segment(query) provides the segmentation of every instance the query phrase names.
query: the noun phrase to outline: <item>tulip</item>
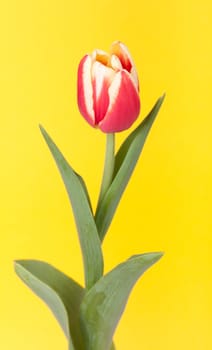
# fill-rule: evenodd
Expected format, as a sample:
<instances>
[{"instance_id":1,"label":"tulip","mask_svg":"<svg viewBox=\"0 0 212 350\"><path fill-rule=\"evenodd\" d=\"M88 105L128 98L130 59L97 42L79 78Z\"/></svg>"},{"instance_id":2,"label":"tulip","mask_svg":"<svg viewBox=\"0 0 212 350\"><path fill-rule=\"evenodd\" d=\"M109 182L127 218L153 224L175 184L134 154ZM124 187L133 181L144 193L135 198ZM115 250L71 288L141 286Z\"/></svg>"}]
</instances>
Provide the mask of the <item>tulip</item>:
<instances>
[{"instance_id":1,"label":"tulip","mask_svg":"<svg viewBox=\"0 0 212 350\"><path fill-rule=\"evenodd\" d=\"M126 46L122 43L117 41L112 44L111 50L110 54L100 50L95 50L89 55L85 55L79 64L78 73L78 103L79 109L82 115L91 126L100 128L100 130L106 133L113 133L122 131L128 129L138 117L140 110L139 87L138 79L134 63Z\"/></svg>"}]
</instances>

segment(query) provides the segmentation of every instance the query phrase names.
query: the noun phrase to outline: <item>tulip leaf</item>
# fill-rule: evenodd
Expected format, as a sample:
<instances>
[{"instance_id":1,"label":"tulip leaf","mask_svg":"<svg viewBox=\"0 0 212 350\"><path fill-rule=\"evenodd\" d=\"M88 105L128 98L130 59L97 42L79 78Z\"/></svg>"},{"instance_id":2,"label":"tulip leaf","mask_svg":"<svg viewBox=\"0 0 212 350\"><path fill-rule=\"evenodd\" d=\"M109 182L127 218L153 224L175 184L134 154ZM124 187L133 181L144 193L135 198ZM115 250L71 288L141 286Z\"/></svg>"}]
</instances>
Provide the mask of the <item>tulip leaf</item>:
<instances>
[{"instance_id":1,"label":"tulip leaf","mask_svg":"<svg viewBox=\"0 0 212 350\"><path fill-rule=\"evenodd\" d=\"M68 163L58 148L42 126L41 131L58 167L68 193L74 214L76 224L78 231L83 257L85 274L85 284L88 289L102 276L103 270L103 258L101 248L101 244L89 201L88 198L88 194L83 179L77 174L75 172Z\"/></svg>"},{"instance_id":2,"label":"tulip leaf","mask_svg":"<svg viewBox=\"0 0 212 350\"><path fill-rule=\"evenodd\" d=\"M136 165L144 145L147 136L164 100L164 96L157 101L155 105L151 111L148 115L134 131L128 136L121 146L115 157L115 164L113 178L112 182L110 186L98 207L95 215L95 219L99 234L101 240L103 240L106 233L114 215L122 195L126 187Z\"/></svg>"},{"instance_id":3,"label":"tulip leaf","mask_svg":"<svg viewBox=\"0 0 212 350\"><path fill-rule=\"evenodd\" d=\"M83 350L83 341L80 328L79 315L79 309L84 293L84 289L76 282L52 266L42 261L30 260L19 260L15 262L15 270L17 274L28 287L47 304L58 321L69 341L69 350Z\"/></svg>"},{"instance_id":4,"label":"tulip leaf","mask_svg":"<svg viewBox=\"0 0 212 350\"><path fill-rule=\"evenodd\" d=\"M147 253L149 254L135 255L125 262L119 265L110 272L104 276L88 291L83 299L80 309L81 320L84 333L86 347L85 350L110 350L112 339L115 329L124 310L130 293L134 285L138 279L147 269L161 258L162 253Z\"/></svg>"},{"instance_id":5,"label":"tulip leaf","mask_svg":"<svg viewBox=\"0 0 212 350\"><path fill-rule=\"evenodd\" d=\"M93 213L92 205L91 202L87 188L83 178L76 172L74 170L75 175L77 176L79 181L80 181L82 188L83 189L87 199L88 203L90 207L91 213Z\"/></svg>"}]
</instances>

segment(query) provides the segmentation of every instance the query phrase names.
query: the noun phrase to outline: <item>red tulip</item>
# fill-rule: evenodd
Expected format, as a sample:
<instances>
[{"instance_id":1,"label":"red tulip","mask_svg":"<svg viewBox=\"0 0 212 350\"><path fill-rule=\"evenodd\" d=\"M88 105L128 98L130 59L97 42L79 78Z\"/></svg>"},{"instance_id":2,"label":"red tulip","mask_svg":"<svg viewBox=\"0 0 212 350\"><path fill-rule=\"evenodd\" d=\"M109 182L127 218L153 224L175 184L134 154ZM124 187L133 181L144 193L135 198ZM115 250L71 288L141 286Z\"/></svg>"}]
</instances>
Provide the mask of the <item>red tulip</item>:
<instances>
[{"instance_id":1,"label":"red tulip","mask_svg":"<svg viewBox=\"0 0 212 350\"><path fill-rule=\"evenodd\" d=\"M113 42L110 54L100 50L94 50L92 54L84 56L79 65L78 72L78 105L82 115L92 127L99 127L104 133L110 133L119 132L129 128L138 117L140 109L139 88L138 79L135 67L131 57L125 45L119 42Z\"/></svg>"}]
</instances>

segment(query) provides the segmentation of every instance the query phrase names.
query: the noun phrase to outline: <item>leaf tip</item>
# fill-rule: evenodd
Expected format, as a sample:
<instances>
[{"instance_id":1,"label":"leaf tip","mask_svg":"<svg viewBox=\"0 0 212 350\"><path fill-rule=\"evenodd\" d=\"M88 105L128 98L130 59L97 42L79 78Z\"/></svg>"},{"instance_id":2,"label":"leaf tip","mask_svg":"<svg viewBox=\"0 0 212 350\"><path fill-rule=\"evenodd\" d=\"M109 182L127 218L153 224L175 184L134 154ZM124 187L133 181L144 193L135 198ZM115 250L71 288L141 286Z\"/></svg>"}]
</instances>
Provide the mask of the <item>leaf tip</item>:
<instances>
[{"instance_id":1,"label":"leaf tip","mask_svg":"<svg viewBox=\"0 0 212 350\"><path fill-rule=\"evenodd\" d=\"M13 264L15 270L16 268L19 264L19 260L15 260L14 259Z\"/></svg>"},{"instance_id":2,"label":"leaf tip","mask_svg":"<svg viewBox=\"0 0 212 350\"><path fill-rule=\"evenodd\" d=\"M160 96L157 102L159 104L160 108L163 103L166 96L166 94L164 91L163 95Z\"/></svg>"},{"instance_id":3,"label":"leaf tip","mask_svg":"<svg viewBox=\"0 0 212 350\"><path fill-rule=\"evenodd\" d=\"M21 272L22 268L21 264L21 260L15 260L13 263L15 273L21 278Z\"/></svg>"},{"instance_id":4,"label":"leaf tip","mask_svg":"<svg viewBox=\"0 0 212 350\"><path fill-rule=\"evenodd\" d=\"M134 255L131 257L129 258L131 259L135 259L137 257L138 259L142 258L142 260L151 265L157 262L164 254L163 252L152 252L150 253L146 253Z\"/></svg>"},{"instance_id":5,"label":"leaf tip","mask_svg":"<svg viewBox=\"0 0 212 350\"><path fill-rule=\"evenodd\" d=\"M25 263L23 262L27 260L19 259L18 259L13 261L14 265L14 267L23 265Z\"/></svg>"},{"instance_id":6,"label":"leaf tip","mask_svg":"<svg viewBox=\"0 0 212 350\"><path fill-rule=\"evenodd\" d=\"M146 256L147 259L150 260L155 263L156 262L160 259L161 259L164 254L164 252L153 252L151 253L147 253Z\"/></svg>"},{"instance_id":7,"label":"leaf tip","mask_svg":"<svg viewBox=\"0 0 212 350\"><path fill-rule=\"evenodd\" d=\"M46 131L42 125L40 123L38 126L40 130L43 135L47 132Z\"/></svg>"},{"instance_id":8,"label":"leaf tip","mask_svg":"<svg viewBox=\"0 0 212 350\"><path fill-rule=\"evenodd\" d=\"M162 102L164 100L166 96L166 92L165 91L161 97Z\"/></svg>"}]
</instances>

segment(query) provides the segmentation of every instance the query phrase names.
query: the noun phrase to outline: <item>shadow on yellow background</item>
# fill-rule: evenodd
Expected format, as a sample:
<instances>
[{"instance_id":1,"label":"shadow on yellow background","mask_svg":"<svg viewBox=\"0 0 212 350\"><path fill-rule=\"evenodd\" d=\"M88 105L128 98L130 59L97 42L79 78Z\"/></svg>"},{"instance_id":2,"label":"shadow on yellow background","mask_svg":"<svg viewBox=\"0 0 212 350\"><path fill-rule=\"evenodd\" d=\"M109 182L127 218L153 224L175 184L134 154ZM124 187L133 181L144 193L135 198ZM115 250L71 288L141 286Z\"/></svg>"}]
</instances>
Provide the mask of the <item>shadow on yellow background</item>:
<instances>
[{"instance_id":1,"label":"shadow on yellow background","mask_svg":"<svg viewBox=\"0 0 212 350\"><path fill-rule=\"evenodd\" d=\"M90 1L8 0L1 4L0 27L1 41L0 76L1 101L0 154L1 164L0 187L1 232L0 253L0 348L6 350L55 350L68 348L62 332L46 306L23 285L13 272L13 259L32 258L47 261L79 281L83 281L81 257L74 223L67 197L57 170L38 129L38 124L42 123L74 167L85 178L95 206L102 171L105 142L105 136L87 125L79 114L76 102L76 75L78 63L82 56L96 48L107 50L114 40L121 40L128 46L133 56L140 77L142 112L137 124L147 113L159 96L166 92L166 100L148 139L141 158L119 208L104 244L106 271L133 254L158 250L166 252L164 258L142 277L136 286L115 336L117 350L143 349L150 350L212 350L212 298L211 270L212 226L211 212L212 202L212 140L211 87L212 75L211 20L212 6L210 0L166 1ZM117 137L119 144L129 132L125 132Z\"/></svg>"}]
</instances>

